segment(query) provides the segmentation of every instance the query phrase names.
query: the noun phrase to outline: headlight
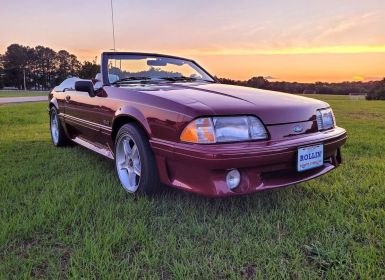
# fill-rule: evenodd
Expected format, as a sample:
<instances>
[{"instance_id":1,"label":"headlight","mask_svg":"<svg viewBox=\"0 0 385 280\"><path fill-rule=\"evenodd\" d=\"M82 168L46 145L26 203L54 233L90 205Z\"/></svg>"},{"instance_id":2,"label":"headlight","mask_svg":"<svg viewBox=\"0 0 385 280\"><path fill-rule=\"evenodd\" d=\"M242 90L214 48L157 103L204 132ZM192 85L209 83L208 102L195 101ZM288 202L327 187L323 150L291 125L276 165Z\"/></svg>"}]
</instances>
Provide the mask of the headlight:
<instances>
[{"instance_id":1,"label":"headlight","mask_svg":"<svg viewBox=\"0 0 385 280\"><path fill-rule=\"evenodd\" d=\"M316 114L318 129L320 131L330 129L335 127L335 120L333 112L331 108L325 108L327 109L323 109L317 110L317 114Z\"/></svg>"},{"instance_id":2,"label":"headlight","mask_svg":"<svg viewBox=\"0 0 385 280\"><path fill-rule=\"evenodd\" d=\"M267 139L268 136L264 126L259 119L253 116L236 116L232 117L210 117L200 118L193 121L184 129L180 137L181 141L193 143L210 143L233 142L254 140Z\"/></svg>"}]
</instances>

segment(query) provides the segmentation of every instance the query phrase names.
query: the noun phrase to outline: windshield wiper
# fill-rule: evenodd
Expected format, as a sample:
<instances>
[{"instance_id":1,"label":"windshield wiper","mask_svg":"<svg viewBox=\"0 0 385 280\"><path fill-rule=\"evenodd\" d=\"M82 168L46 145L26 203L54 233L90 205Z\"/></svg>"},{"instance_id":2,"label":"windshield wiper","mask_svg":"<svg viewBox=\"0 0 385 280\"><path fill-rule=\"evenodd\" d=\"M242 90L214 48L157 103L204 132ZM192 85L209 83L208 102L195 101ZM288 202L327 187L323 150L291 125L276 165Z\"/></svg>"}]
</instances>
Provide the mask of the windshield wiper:
<instances>
[{"instance_id":1,"label":"windshield wiper","mask_svg":"<svg viewBox=\"0 0 385 280\"><path fill-rule=\"evenodd\" d=\"M132 81L138 81L151 80L151 78L147 77L125 77L127 78L123 78L111 83L111 85L127 82Z\"/></svg>"},{"instance_id":2,"label":"windshield wiper","mask_svg":"<svg viewBox=\"0 0 385 280\"><path fill-rule=\"evenodd\" d=\"M181 76L177 76L175 77L159 77L159 79L170 81L194 81L198 80L198 79L190 77Z\"/></svg>"},{"instance_id":3,"label":"windshield wiper","mask_svg":"<svg viewBox=\"0 0 385 280\"><path fill-rule=\"evenodd\" d=\"M175 82L182 81L190 82L197 81L201 81L213 83L214 81L202 79L200 78L189 77L183 76L178 76L174 77L160 77L159 79Z\"/></svg>"}]
</instances>

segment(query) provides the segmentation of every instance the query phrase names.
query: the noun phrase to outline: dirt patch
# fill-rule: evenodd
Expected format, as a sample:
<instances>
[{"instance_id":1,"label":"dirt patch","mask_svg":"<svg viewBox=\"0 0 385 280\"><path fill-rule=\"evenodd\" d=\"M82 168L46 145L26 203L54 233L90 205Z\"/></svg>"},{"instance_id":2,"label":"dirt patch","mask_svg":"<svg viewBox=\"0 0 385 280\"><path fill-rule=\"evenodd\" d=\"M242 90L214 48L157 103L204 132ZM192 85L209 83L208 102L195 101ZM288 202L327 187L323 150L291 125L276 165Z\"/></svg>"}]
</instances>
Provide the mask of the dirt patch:
<instances>
[{"instance_id":1,"label":"dirt patch","mask_svg":"<svg viewBox=\"0 0 385 280\"><path fill-rule=\"evenodd\" d=\"M256 265L254 264L253 264L246 266L241 272L241 274L244 278L249 279L253 279L255 277L256 273Z\"/></svg>"}]
</instances>

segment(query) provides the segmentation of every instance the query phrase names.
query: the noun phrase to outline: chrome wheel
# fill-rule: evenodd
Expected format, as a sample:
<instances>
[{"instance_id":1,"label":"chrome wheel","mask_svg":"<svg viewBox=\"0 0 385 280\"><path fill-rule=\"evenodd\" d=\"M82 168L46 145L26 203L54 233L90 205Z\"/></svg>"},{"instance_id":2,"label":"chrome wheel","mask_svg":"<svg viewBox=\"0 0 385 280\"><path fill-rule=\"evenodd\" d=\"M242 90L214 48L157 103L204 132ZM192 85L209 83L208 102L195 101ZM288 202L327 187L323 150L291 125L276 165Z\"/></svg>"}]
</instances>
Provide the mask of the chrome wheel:
<instances>
[{"instance_id":1,"label":"chrome wheel","mask_svg":"<svg viewBox=\"0 0 385 280\"><path fill-rule=\"evenodd\" d=\"M140 182L141 174L141 162L138 148L134 140L130 136L126 135L122 135L119 139L117 143L116 150L116 167L120 181L123 186L127 191L132 193L137 191Z\"/></svg>"},{"instance_id":2,"label":"chrome wheel","mask_svg":"<svg viewBox=\"0 0 385 280\"><path fill-rule=\"evenodd\" d=\"M51 124L50 122L51 133L52 139L55 145L57 145L59 140L59 122L57 114L55 110L52 110L51 113Z\"/></svg>"}]
</instances>

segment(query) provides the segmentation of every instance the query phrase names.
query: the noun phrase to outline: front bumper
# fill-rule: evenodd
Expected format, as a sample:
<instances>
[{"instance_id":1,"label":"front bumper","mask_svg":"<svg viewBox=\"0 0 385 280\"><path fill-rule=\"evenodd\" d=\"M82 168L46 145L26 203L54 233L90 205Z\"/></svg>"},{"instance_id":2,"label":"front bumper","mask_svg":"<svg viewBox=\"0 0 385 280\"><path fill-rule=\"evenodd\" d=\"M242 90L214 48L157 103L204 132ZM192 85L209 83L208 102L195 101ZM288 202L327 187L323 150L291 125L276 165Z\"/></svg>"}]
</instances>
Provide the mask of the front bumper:
<instances>
[{"instance_id":1,"label":"front bumper","mask_svg":"<svg viewBox=\"0 0 385 280\"><path fill-rule=\"evenodd\" d=\"M337 167L341 162L341 155L340 148L345 142L347 138L346 131L341 128L337 127L329 131L312 133L285 139L254 142L219 144L205 145L177 143L152 139L150 143L155 154L160 177L163 183L188 191L207 196L217 197L246 194L268 189L291 185L317 177L326 173ZM296 169L297 149L301 146L324 144L324 166L298 173ZM241 174L241 181L238 187L231 191L226 185L226 173L235 167Z\"/></svg>"}]
</instances>

